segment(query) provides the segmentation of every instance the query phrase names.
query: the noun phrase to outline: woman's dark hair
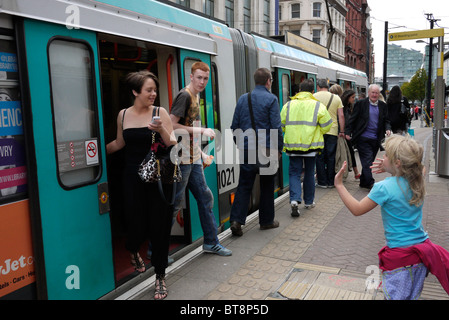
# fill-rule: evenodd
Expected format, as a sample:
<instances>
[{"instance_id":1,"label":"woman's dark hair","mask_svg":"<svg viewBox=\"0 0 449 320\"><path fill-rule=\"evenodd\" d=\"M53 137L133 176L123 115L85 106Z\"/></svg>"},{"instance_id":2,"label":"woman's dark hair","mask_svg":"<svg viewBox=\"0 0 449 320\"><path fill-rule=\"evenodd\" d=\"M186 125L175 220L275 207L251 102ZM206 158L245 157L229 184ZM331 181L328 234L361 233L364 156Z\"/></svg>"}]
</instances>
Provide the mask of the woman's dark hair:
<instances>
[{"instance_id":1,"label":"woman's dark hair","mask_svg":"<svg viewBox=\"0 0 449 320\"><path fill-rule=\"evenodd\" d=\"M348 110L349 108L349 113L352 113L353 107L353 105L349 105L349 99L351 96L356 94L354 90L349 89L344 91L341 97L342 103L344 107L344 109Z\"/></svg>"},{"instance_id":2,"label":"woman's dark hair","mask_svg":"<svg viewBox=\"0 0 449 320\"><path fill-rule=\"evenodd\" d=\"M142 71L133 72L128 74L125 80L130 89L135 91L138 93L140 93L144 83L149 78L153 80L155 83L158 90L159 86L159 82L158 79L154 74L147 70L140 70Z\"/></svg>"},{"instance_id":3,"label":"woman's dark hair","mask_svg":"<svg viewBox=\"0 0 449 320\"><path fill-rule=\"evenodd\" d=\"M401 103L402 99L402 94L401 90L399 86L393 86L392 89L391 89L386 102L389 104Z\"/></svg>"}]
</instances>

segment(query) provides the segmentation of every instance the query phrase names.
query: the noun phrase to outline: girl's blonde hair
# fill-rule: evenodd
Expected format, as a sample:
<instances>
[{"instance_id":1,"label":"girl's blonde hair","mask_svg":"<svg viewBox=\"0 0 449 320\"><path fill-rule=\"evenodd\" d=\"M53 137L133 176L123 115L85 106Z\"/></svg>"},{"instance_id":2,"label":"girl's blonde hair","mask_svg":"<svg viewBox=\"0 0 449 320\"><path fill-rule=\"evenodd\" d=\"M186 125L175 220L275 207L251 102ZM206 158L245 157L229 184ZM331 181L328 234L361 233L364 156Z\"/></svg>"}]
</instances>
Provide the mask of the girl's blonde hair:
<instances>
[{"instance_id":1,"label":"girl's blonde hair","mask_svg":"<svg viewBox=\"0 0 449 320\"><path fill-rule=\"evenodd\" d=\"M420 206L423 203L425 195L424 168L422 163L423 157L423 146L409 136L394 135L387 139L385 145L386 154L392 166L396 171L395 176L403 176L408 182L413 195L410 201L409 200L410 205ZM400 165L395 168L395 163L399 160Z\"/></svg>"}]
</instances>

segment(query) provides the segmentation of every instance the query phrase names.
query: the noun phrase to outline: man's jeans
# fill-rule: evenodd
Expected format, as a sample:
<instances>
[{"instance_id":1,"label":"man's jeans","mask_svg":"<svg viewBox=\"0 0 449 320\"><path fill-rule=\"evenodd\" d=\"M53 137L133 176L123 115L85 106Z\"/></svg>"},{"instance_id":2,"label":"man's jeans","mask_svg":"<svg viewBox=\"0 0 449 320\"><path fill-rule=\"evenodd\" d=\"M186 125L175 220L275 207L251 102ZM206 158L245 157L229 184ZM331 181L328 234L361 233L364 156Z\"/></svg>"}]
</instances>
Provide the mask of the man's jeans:
<instances>
[{"instance_id":1,"label":"man's jeans","mask_svg":"<svg viewBox=\"0 0 449 320\"><path fill-rule=\"evenodd\" d=\"M206 182L203 169L202 164L181 164L180 167L182 175L182 181L177 184L176 195L174 206L174 214L175 214L182 209L182 201L185 195L186 186L191 191L197 203L200 221L204 236L204 244L213 245L220 243L217 236L217 227L213 211L213 206L214 202L213 195Z\"/></svg>"},{"instance_id":2,"label":"man's jeans","mask_svg":"<svg viewBox=\"0 0 449 320\"><path fill-rule=\"evenodd\" d=\"M251 194L256 176L258 174L259 170L258 166L254 164L240 164L240 171L239 180L234 202L231 209L230 221L235 221L243 225L245 224L248 213L248 208ZM275 214L274 211L274 175L260 175L260 193L259 216L259 225L264 226L269 225L273 223Z\"/></svg>"},{"instance_id":3,"label":"man's jeans","mask_svg":"<svg viewBox=\"0 0 449 320\"><path fill-rule=\"evenodd\" d=\"M316 162L317 184L324 186L334 186L335 170L335 161L338 138L337 136L326 134L324 136L324 148L321 153L316 156Z\"/></svg>"},{"instance_id":4,"label":"man's jeans","mask_svg":"<svg viewBox=\"0 0 449 320\"><path fill-rule=\"evenodd\" d=\"M302 192L301 187L301 175L304 167L304 178L303 182L304 192L304 202L307 206L313 203L315 194L315 181L314 177L315 169L315 157L289 156L289 171L290 193L290 201L296 201L300 203L302 198L301 196Z\"/></svg>"}]
</instances>

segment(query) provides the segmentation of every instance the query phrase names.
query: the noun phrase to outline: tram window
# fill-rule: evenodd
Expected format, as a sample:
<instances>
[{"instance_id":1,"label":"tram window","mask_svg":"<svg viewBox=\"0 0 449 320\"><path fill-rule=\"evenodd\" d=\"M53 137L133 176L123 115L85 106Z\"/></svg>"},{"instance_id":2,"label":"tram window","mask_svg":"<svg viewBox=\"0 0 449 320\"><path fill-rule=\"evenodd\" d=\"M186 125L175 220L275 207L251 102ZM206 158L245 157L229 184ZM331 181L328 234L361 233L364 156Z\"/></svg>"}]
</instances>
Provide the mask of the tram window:
<instances>
[{"instance_id":1,"label":"tram window","mask_svg":"<svg viewBox=\"0 0 449 320\"><path fill-rule=\"evenodd\" d=\"M283 74L282 77L282 95L283 100L282 100L284 104L288 102L290 99L290 79L289 75L285 74Z\"/></svg>"},{"instance_id":2,"label":"tram window","mask_svg":"<svg viewBox=\"0 0 449 320\"><path fill-rule=\"evenodd\" d=\"M212 87L213 101L214 123L214 128L218 130L219 131L221 131L220 110L219 105L218 78L217 67L215 63L212 63L211 74L211 81Z\"/></svg>"},{"instance_id":3,"label":"tram window","mask_svg":"<svg viewBox=\"0 0 449 320\"><path fill-rule=\"evenodd\" d=\"M73 188L93 182L100 174L99 136L96 111L97 107L93 65L93 55L90 47L87 43L55 38L51 41L48 48L54 127L59 178L61 185L65 188Z\"/></svg>"}]
</instances>

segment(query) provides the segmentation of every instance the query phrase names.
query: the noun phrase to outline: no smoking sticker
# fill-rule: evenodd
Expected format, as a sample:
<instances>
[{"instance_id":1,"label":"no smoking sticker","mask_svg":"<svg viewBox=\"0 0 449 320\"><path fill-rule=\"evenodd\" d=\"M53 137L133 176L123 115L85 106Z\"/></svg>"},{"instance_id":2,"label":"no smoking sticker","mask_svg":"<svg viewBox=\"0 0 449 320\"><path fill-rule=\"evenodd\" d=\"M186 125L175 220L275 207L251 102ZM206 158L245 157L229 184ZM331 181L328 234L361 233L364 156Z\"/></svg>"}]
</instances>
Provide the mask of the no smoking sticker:
<instances>
[{"instance_id":1,"label":"no smoking sticker","mask_svg":"<svg viewBox=\"0 0 449 320\"><path fill-rule=\"evenodd\" d=\"M64 141L58 142L57 147L59 172L65 172L84 169L91 166L99 166L99 147L97 138L91 138L87 140Z\"/></svg>"},{"instance_id":2,"label":"no smoking sticker","mask_svg":"<svg viewBox=\"0 0 449 320\"><path fill-rule=\"evenodd\" d=\"M86 141L85 141L86 161L86 165L96 165L99 163L98 154L98 147L97 140L88 140Z\"/></svg>"}]
</instances>

